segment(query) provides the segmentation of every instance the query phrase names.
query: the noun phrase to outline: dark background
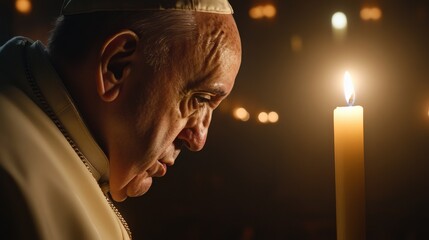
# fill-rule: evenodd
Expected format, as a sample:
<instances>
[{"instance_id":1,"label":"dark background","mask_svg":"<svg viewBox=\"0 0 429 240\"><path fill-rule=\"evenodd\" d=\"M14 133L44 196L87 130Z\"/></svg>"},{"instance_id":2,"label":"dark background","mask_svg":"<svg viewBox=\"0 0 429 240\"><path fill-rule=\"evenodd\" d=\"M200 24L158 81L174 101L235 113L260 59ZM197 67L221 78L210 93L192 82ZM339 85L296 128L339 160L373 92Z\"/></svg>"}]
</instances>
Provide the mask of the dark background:
<instances>
[{"instance_id":1,"label":"dark background","mask_svg":"<svg viewBox=\"0 0 429 240\"><path fill-rule=\"evenodd\" d=\"M366 222L367 239L429 239L429 46L429 3L415 0L363 1L341 0L295 0L261 1L231 0L242 39L243 60L233 93L215 114L206 148L198 153L183 152L165 177L155 180L151 190L143 197L128 200L118 205L133 230L136 239L335 239L335 183L333 133L333 110L338 106L345 105L342 89L342 76L345 70L350 70L356 85L357 104L364 106L366 191ZM13 0L0 2L0 43L14 35L23 35L46 42L48 32L60 9L61 1L47 0L33 1L33 11L27 15L16 13ZM347 38L342 42L333 41L330 19L335 11L343 11L348 18ZM277 7L277 15L274 19L252 20L247 13L253 5L271 3ZM383 13L380 21L364 22L359 15L361 7L367 4L380 7ZM261 111L277 111L280 117L279 122L272 124L259 124L255 116ZM232 112L235 107L245 107L251 115L250 121L244 122L233 119ZM297 52L291 49L291 36L299 36L304 44L302 50Z\"/></svg>"}]
</instances>

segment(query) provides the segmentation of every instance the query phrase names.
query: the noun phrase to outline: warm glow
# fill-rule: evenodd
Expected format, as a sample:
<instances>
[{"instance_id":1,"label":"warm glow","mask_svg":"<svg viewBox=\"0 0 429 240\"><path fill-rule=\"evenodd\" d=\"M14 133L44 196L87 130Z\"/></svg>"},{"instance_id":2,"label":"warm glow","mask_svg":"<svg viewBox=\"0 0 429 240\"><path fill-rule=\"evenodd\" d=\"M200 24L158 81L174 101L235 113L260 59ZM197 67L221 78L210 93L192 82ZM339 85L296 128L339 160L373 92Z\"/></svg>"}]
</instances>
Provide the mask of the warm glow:
<instances>
[{"instance_id":1,"label":"warm glow","mask_svg":"<svg viewBox=\"0 0 429 240\"><path fill-rule=\"evenodd\" d=\"M346 101L348 105L353 105L355 98L355 92L351 77L350 73L347 70L344 75L344 92Z\"/></svg>"},{"instance_id":2,"label":"warm glow","mask_svg":"<svg viewBox=\"0 0 429 240\"><path fill-rule=\"evenodd\" d=\"M274 18L276 15L277 10L275 6L271 4L266 4L268 5L261 5L253 6L249 11L249 16L253 19L270 18Z\"/></svg>"},{"instance_id":3,"label":"warm glow","mask_svg":"<svg viewBox=\"0 0 429 240\"><path fill-rule=\"evenodd\" d=\"M338 29L345 29L347 26L347 19L345 14L341 12L335 12L337 13L333 14L331 21L333 28Z\"/></svg>"},{"instance_id":4,"label":"warm glow","mask_svg":"<svg viewBox=\"0 0 429 240\"><path fill-rule=\"evenodd\" d=\"M261 112L260 114L259 112L258 119L261 123L267 123L268 121L268 114L265 112Z\"/></svg>"},{"instance_id":5,"label":"warm glow","mask_svg":"<svg viewBox=\"0 0 429 240\"><path fill-rule=\"evenodd\" d=\"M249 11L249 16L253 19L259 19L263 17L264 16L261 6L256 6L252 7Z\"/></svg>"},{"instance_id":6,"label":"warm glow","mask_svg":"<svg viewBox=\"0 0 429 240\"><path fill-rule=\"evenodd\" d=\"M16 0L15 5L16 10L21 13L23 14L27 14L31 12L32 6L30 0Z\"/></svg>"},{"instance_id":7,"label":"warm glow","mask_svg":"<svg viewBox=\"0 0 429 240\"><path fill-rule=\"evenodd\" d=\"M268 4L263 7L262 12L264 13L265 17L270 18L271 18L275 17L276 13L276 9L272 4Z\"/></svg>"},{"instance_id":8,"label":"warm glow","mask_svg":"<svg viewBox=\"0 0 429 240\"><path fill-rule=\"evenodd\" d=\"M360 16L363 20L368 21L374 20L373 21L379 20L382 16L382 12L380 8L376 7L363 7L360 12Z\"/></svg>"},{"instance_id":9,"label":"warm glow","mask_svg":"<svg viewBox=\"0 0 429 240\"><path fill-rule=\"evenodd\" d=\"M291 48L293 52L298 52L302 50L303 46L303 42L301 37L297 35L293 35L295 36L292 36L291 41Z\"/></svg>"},{"instance_id":10,"label":"warm glow","mask_svg":"<svg viewBox=\"0 0 429 240\"><path fill-rule=\"evenodd\" d=\"M250 116L248 112L245 108L239 108L235 109L233 114L236 119L243 121L248 121L250 117Z\"/></svg>"},{"instance_id":11,"label":"warm glow","mask_svg":"<svg viewBox=\"0 0 429 240\"><path fill-rule=\"evenodd\" d=\"M278 121L279 119L279 115L275 112L273 111L269 113L268 116L268 121L272 123L274 123Z\"/></svg>"}]
</instances>

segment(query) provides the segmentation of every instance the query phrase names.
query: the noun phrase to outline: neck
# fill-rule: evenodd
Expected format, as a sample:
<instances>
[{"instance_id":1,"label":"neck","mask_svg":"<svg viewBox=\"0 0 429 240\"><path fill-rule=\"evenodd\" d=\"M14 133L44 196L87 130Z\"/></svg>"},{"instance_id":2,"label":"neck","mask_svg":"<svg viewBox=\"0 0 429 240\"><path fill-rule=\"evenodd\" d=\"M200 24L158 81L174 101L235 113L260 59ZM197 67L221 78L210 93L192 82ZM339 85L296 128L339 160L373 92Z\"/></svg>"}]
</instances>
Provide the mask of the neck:
<instances>
[{"instance_id":1,"label":"neck","mask_svg":"<svg viewBox=\"0 0 429 240\"><path fill-rule=\"evenodd\" d=\"M100 147L104 150L104 144L102 134L102 120L104 106L98 97L95 81L97 76L95 71L91 71L91 69L97 69L94 64L90 64L87 60L81 63L71 63L61 58L51 54L50 58L63 83L86 125Z\"/></svg>"}]
</instances>

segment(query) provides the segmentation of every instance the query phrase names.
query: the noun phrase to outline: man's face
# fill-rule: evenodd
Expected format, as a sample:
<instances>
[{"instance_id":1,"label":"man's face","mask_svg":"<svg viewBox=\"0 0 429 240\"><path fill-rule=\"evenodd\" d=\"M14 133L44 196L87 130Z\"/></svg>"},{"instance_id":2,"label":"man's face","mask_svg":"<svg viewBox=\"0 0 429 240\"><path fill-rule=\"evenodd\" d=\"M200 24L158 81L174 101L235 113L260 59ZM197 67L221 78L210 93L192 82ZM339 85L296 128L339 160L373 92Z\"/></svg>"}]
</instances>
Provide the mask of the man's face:
<instances>
[{"instance_id":1,"label":"man's face","mask_svg":"<svg viewBox=\"0 0 429 240\"><path fill-rule=\"evenodd\" d=\"M112 126L106 143L107 153L110 160L110 182L111 194L116 201L122 201L128 196L139 196L143 194L151 187L152 177L160 177L166 174L167 167L173 165L180 152L180 148L184 146L193 151L198 151L202 149L205 143L213 111L232 90L241 60L241 52L240 41L232 15L195 13L199 39L192 42L180 43L170 54L172 64L166 69L154 71L146 64L143 52L134 60L129 78L124 81L122 91L112 111Z\"/></svg>"}]
</instances>

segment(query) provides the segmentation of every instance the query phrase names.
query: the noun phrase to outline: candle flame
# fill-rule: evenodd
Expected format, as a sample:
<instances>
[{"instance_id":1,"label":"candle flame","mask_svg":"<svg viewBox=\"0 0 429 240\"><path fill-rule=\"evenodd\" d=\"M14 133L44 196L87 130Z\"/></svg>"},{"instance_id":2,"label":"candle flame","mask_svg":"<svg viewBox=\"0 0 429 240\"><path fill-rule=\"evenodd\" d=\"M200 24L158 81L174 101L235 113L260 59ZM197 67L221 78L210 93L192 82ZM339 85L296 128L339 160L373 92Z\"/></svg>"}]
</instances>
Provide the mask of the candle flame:
<instances>
[{"instance_id":1,"label":"candle flame","mask_svg":"<svg viewBox=\"0 0 429 240\"><path fill-rule=\"evenodd\" d=\"M350 74L347 70L344 75L344 92L346 101L349 106L351 106L354 104L355 98L355 92L353 84L351 78Z\"/></svg>"}]
</instances>

